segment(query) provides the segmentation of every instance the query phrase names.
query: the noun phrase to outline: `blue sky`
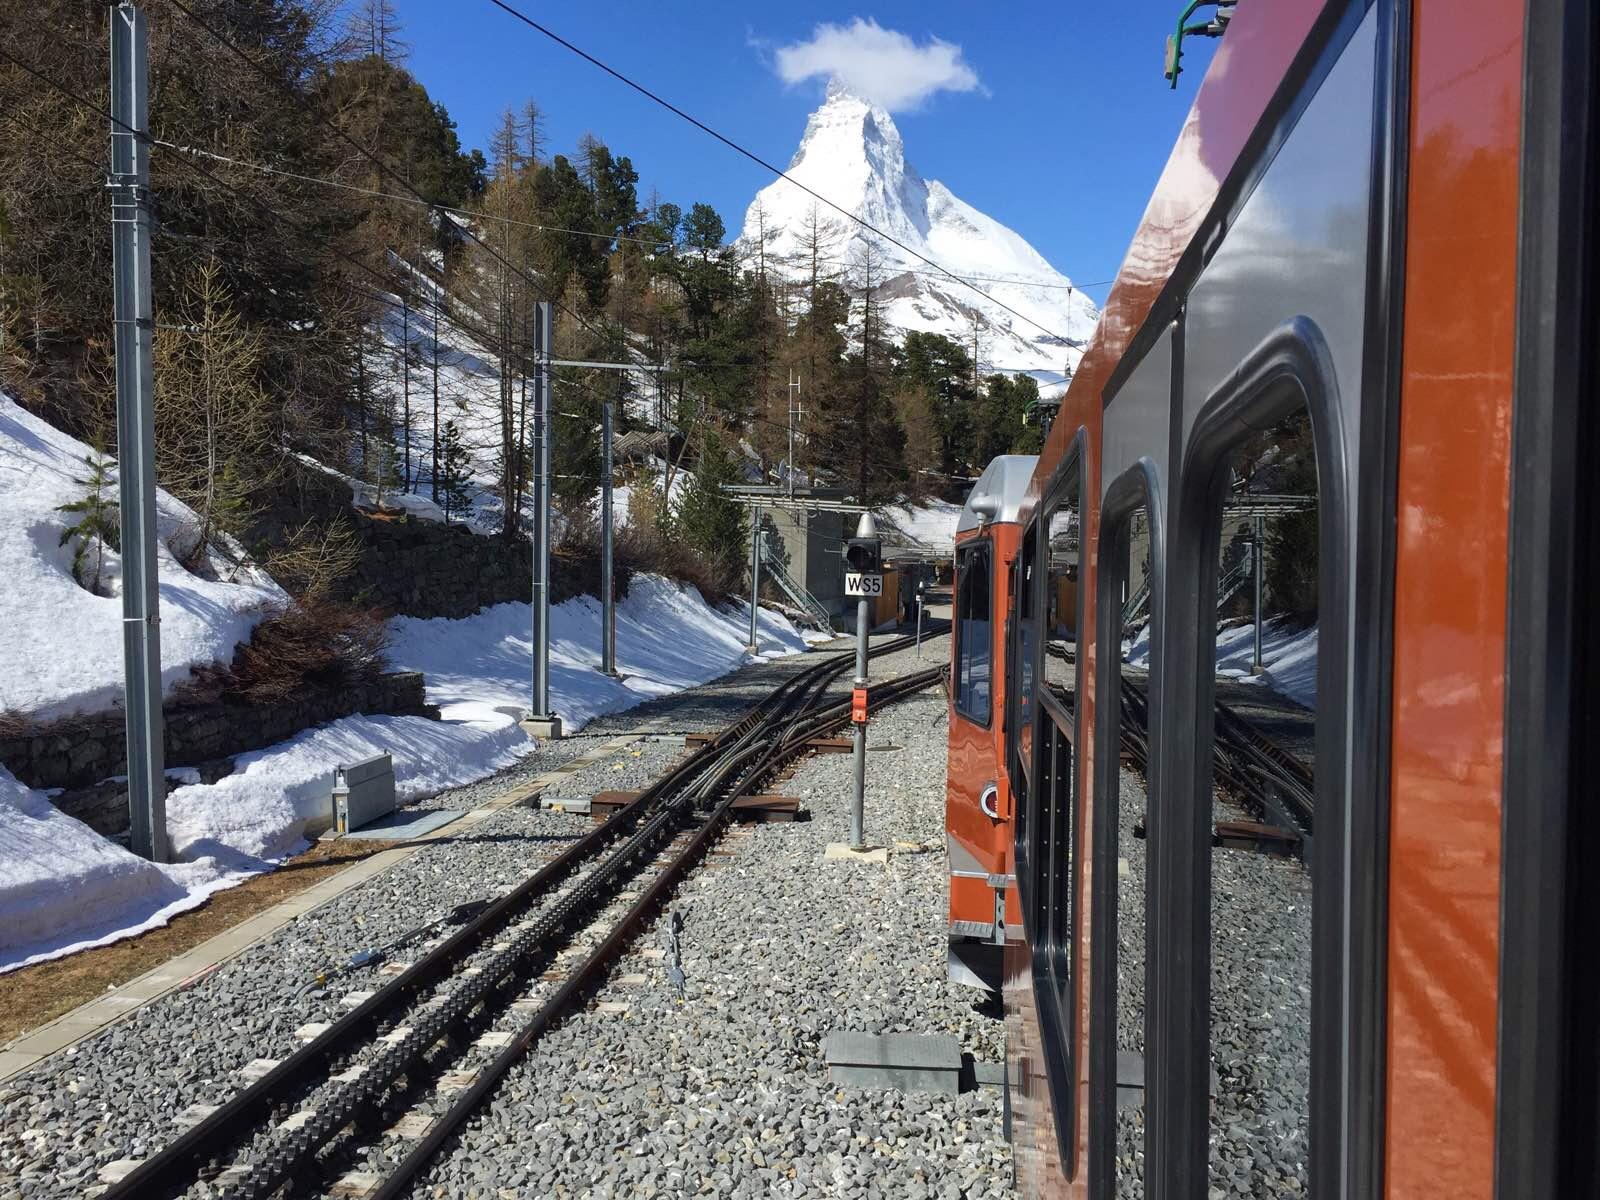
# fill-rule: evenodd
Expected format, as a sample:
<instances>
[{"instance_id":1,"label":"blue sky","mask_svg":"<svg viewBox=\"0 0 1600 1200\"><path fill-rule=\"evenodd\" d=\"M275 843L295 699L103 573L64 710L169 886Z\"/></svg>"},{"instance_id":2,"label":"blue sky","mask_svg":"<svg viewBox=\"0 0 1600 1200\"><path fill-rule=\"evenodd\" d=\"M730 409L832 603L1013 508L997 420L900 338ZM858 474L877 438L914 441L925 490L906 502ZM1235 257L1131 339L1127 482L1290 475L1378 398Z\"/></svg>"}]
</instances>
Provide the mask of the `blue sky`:
<instances>
[{"instance_id":1,"label":"blue sky","mask_svg":"<svg viewBox=\"0 0 1600 1200\"><path fill-rule=\"evenodd\" d=\"M1176 94L1161 79L1163 42L1181 8L1174 0L1120 0L1116 4L934 1L861 7L848 4L775 5L730 2L538 4L528 0L522 11L781 167L785 166L824 87L820 77L790 85L777 76L780 48L811 42L822 23L851 28L858 17L907 36L923 52L933 38L949 44L927 54L946 65L941 77L966 90L942 90L896 115L911 160L925 177L940 179L959 196L1015 229L1100 302L1120 261L1212 52L1212 42L1193 42ZM567 151L586 130L634 160L643 192L685 205L701 199L715 206L736 235L749 199L771 178L754 165L483 0L393 0L413 47L412 72L456 119L465 144L484 146L501 110L532 97L544 110L553 151Z\"/></svg>"}]
</instances>

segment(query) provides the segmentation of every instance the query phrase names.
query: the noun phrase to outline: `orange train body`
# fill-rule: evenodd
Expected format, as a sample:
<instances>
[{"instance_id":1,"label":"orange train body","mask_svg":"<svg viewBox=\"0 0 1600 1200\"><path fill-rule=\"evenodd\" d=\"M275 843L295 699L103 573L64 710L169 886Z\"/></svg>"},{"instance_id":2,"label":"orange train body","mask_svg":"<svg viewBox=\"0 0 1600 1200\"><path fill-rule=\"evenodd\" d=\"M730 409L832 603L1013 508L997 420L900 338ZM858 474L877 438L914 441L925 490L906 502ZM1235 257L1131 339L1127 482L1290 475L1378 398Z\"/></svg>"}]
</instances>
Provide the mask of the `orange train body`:
<instances>
[{"instance_id":1,"label":"orange train body","mask_svg":"<svg viewBox=\"0 0 1600 1200\"><path fill-rule=\"evenodd\" d=\"M1007 1018L1006 1122L1023 1195L1113 1197L1126 1170L1115 1132L1126 1050L1118 1038L1119 970L1141 972L1141 1172L1150 1196L1203 1198L1214 1185L1209 1121L1216 1090L1209 1029L1213 964L1210 734L1220 465L1247 431L1302 404L1314 431L1319 509L1316 840L1304 867L1316 890L1309 941L1308 1144L1296 1183L1255 1179L1253 1195L1532 1200L1599 1194L1600 1042L1581 941L1600 923L1600 889L1580 869L1600 851L1587 738L1600 701L1593 634L1577 615L1581 582L1600 580L1596 510L1583 472L1600 453L1594 386L1600 331L1600 13L1583 1L1244 2L1229 23L1037 462L998 460L973 489L957 538L947 809L951 978L1001 990ZM1149 524L1148 874L1139 911L1118 904L1119 686L1129 531L1136 514ZM1116 961L1136 919L1139 961Z\"/></svg>"}]
</instances>

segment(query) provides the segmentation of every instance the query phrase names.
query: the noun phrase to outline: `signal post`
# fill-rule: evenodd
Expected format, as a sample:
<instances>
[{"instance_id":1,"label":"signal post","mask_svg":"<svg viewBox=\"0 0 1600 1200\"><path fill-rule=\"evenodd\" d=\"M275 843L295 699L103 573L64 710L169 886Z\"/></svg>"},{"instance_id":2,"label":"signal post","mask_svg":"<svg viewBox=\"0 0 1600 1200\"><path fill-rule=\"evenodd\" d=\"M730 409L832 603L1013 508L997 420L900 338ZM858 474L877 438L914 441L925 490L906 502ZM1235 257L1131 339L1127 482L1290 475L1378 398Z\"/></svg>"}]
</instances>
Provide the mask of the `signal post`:
<instances>
[{"instance_id":1,"label":"signal post","mask_svg":"<svg viewBox=\"0 0 1600 1200\"><path fill-rule=\"evenodd\" d=\"M864 512L860 517L856 534L846 545L845 592L858 598L857 617L856 667L852 696L852 720L854 727L854 790L850 813L850 841L843 856L830 846L834 857L856 857L871 854L866 845L864 833L864 805L868 696L868 649L873 599L883 593L883 576L881 570L881 545L871 512Z\"/></svg>"}]
</instances>

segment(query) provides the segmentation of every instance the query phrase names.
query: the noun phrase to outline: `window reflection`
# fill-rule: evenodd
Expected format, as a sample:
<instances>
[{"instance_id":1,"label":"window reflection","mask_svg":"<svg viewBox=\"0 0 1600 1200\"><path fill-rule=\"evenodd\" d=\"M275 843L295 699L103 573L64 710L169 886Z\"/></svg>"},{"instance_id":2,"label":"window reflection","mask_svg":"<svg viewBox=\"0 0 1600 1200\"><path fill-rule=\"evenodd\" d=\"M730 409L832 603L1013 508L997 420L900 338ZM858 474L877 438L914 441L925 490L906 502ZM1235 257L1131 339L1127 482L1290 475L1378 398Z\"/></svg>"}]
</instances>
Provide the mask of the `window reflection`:
<instances>
[{"instance_id":1,"label":"window reflection","mask_svg":"<svg viewBox=\"0 0 1600 1200\"><path fill-rule=\"evenodd\" d=\"M1303 409L1241 445L1232 458L1217 561L1216 696L1211 865L1210 1026L1215 1095L1210 1118L1210 1186L1230 1196L1297 1197L1305 1195L1309 1181L1310 1073L1313 890L1311 872L1310 780L1314 769L1318 559L1315 462L1308 414ZM1281 778L1264 771L1251 752L1268 738L1292 760Z\"/></svg>"},{"instance_id":2,"label":"window reflection","mask_svg":"<svg viewBox=\"0 0 1600 1200\"><path fill-rule=\"evenodd\" d=\"M992 694L991 549L986 542L962 550L958 557L959 582L956 609L957 634L956 709L962 715L980 724L989 724Z\"/></svg>"}]
</instances>

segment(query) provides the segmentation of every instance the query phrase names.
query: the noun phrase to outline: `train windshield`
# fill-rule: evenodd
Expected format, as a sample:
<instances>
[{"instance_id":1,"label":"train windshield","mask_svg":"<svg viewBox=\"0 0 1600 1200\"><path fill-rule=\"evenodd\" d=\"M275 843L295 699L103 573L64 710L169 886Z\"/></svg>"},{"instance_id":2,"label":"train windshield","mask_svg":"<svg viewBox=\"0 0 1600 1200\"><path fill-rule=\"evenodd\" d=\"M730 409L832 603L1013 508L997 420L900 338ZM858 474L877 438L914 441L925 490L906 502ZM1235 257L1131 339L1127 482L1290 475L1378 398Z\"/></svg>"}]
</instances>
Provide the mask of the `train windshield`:
<instances>
[{"instance_id":1,"label":"train windshield","mask_svg":"<svg viewBox=\"0 0 1600 1200\"><path fill-rule=\"evenodd\" d=\"M986 541L962 550L958 558L959 579L956 606L957 635L955 696L957 713L983 726L989 723L991 710L993 654L991 588L991 546Z\"/></svg>"}]
</instances>

